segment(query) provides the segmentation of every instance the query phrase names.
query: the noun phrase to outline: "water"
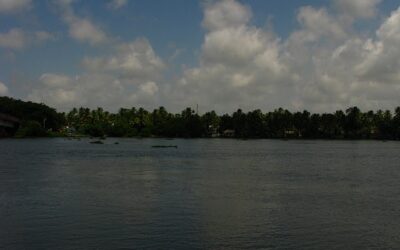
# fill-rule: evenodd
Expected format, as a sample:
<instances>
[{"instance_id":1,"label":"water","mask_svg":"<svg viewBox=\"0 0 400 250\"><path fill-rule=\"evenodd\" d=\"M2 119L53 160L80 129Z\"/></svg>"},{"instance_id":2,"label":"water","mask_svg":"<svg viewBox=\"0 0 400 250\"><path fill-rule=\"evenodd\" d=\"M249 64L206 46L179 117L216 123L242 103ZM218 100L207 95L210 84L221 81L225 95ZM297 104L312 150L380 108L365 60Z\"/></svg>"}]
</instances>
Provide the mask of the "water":
<instances>
[{"instance_id":1,"label":"water","mask_svg":"<svg viewBox=\"0 0 400 250\"><path fill-rule=\"evenodd\" d=\"M227 249L400 249L400 142L347 141L211 140L111 139L104 145L94 145L85 140L80 141L59 139L15 140L0 140L0 249ZM152 148L151 145L178 145L178 148Z\"/></svg>"}]
</instances>

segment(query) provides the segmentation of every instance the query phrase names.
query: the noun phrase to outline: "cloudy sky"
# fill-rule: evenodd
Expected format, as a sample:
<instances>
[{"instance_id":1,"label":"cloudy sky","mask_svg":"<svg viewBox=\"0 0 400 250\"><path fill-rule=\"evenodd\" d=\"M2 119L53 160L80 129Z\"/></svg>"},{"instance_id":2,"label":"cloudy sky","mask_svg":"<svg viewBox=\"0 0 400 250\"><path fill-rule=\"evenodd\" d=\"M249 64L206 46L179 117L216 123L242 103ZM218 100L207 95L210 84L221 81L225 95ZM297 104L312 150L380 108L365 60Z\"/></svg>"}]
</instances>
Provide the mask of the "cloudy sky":
<instances>
[{"instance_id":1,"label":"cloudy sky","mask_svg":"<svg viewBox=\"0 0 400 250\"><path fill-rule=\"evenodd\" d=\"M62 111L81 106L93 108L100 106L113 112L120 107L142 106L148 109L164 106L171 111L179 111L186 107L199 105L200 111L215 110L220 113L238 109L249 110L258 108L267 111L282 107L295 111L306 109L315 112L329 112L356 105L364 110L393 109L400 104L400 2L396 0L236 0L103 0L0 0L0 94L45 103Z\"/></svg>"}]
</instances>

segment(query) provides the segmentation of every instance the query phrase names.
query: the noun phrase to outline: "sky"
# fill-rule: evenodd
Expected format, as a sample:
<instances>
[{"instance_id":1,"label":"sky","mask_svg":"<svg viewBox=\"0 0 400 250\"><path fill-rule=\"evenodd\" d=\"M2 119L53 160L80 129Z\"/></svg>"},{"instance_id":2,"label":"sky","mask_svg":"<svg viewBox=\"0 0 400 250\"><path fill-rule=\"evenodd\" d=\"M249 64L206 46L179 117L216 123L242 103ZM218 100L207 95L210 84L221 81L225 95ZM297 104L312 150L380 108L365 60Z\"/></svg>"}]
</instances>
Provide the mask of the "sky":
<instances>
[{"instance_id":1,"label":"sky","mask_svg":"<svg viewBox=\"0 0 400 250\"><path fill-rule=\"evenodd\" d=\"M230 112L238 109L270 111L280 107L294 111L331 112L357 105L363 110L393 109L400 105L400 1L393 0L167 0L0 0L0 94L47 104L61 111L67 111L74 107L102 108L113 112L122 107L143 107L150 110L163 106L174 113L198 105L200 112L215 110L219 113Z\"/></svg>"}]
</instances>

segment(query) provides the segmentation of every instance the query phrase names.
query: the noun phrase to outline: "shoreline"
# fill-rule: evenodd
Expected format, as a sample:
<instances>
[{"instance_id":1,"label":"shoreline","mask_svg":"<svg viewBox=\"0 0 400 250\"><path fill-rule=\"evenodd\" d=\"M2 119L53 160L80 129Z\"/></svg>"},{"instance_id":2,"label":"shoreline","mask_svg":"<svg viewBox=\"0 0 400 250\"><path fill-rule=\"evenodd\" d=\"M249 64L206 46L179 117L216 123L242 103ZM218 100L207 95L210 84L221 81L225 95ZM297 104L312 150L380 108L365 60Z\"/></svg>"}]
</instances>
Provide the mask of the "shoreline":
<instances>
[{"instance_id":1,"label":"shoreline","mask_svg":"<svg viewBox=\"0 0 400 250\"><path fill-rule=\"evenodd\" d=\"M227 140L248 141L266 140L281 141L379 141L384 142L391 141L395 142L400 140L390 139L359 138L355 139L349 138L249 138L227 137L157 137L153 136L141 137L106 137L80 136L75 137L67 136L51 136L29 137L15 137L0 137L0 141L6 139L20 140L27 139L57 139L76 140L85 139L102 140L106 140L110 138L115 139L138 139L136 140L145 139L155 139L176 140L180 139L185 140L195 140L199 139L212 140Z\"/></svg>"}]
</instances>

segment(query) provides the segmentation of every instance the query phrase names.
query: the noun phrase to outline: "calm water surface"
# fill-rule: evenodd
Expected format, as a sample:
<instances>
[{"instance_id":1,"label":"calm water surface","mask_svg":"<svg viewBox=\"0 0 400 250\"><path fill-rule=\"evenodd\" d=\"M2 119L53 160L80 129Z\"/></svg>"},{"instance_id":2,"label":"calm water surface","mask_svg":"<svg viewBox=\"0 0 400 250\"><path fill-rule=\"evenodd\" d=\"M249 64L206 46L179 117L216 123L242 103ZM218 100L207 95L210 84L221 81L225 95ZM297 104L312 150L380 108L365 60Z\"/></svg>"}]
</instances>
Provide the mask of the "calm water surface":
<instances>
[{"instance_id":1,"label":"calm water surface","mask_svg":"<svg viewBox=\"0 0 400 250\"><path fill-rule=\"evenodd\" d=\"M115 139L110 138L105 145L90 145L87 140L42 139L32 140L0 140L0 249L283 249L400 249L400 142L340 141L202 140L118 139L120 144L114 145ZM178 148L152 148L151 145L164 145L177 144Z\"/></svg>"}]
</instances>

